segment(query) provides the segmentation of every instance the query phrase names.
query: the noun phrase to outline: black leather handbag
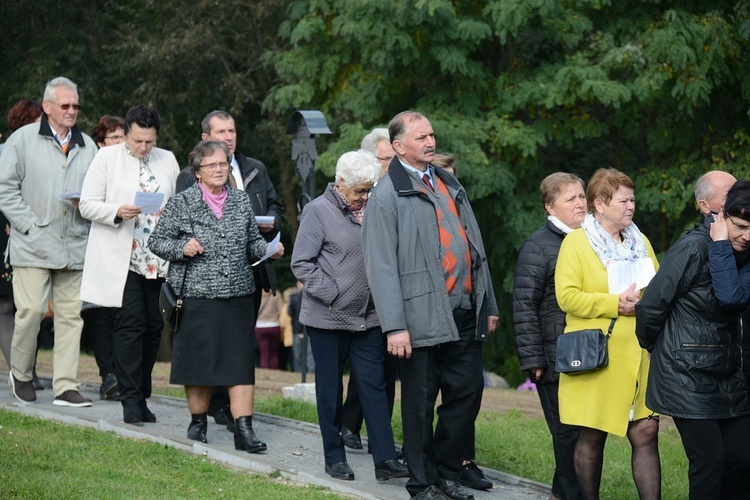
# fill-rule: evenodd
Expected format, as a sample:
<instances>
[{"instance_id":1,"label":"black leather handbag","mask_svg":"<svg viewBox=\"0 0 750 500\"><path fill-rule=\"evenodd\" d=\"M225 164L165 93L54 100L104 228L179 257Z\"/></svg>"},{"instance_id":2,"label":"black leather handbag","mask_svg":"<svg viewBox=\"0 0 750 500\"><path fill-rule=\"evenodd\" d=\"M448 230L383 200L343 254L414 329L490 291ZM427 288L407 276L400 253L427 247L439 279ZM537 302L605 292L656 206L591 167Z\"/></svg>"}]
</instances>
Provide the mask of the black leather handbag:
<instances>
[{"instance_id":1,"label":"black leather handbag","mask_svg":"<svg viewBox=\"0 0 750 500\"><path fill-rule=\"evenodd\" d=\"M179 296L173 289L169 281L165 281L161 287L159 299L159 309L164 322L172 333L176 333L179 329L183 304L183 293L187 276L187 271L191 261L189 259L184 270L181 288ZM190 214L189 208L186 203L189 222L192 230L192 220Z\"/></svg>"},{"instance_id":2,"label":"black leather handbag","mask_svg":"<svg viewBox=\"0 0 750 500\"><path fill-rule=\"evenodd\" d=\"M159 305L161 316L171 332L176 334L180 325L180 320L183 303L182 294L178 296L173 289L167 280L162 284L159 299ZM183 286L184 288L184 279Z\"/></svg>"},{"instance_id":3,"label":"black leather handbag","mask_svg":"<svg viewBox=\"0 0 750 500\"><path fill-rule=\"evenodd\" d=\"M556 367L557 372L571 375L589 372L603 368L608 365L608 340L611 335L616 319L611 320L606 336L600 329L580 330L566 333L558 336L557 341Z\"/></svg>"}]
</instances>

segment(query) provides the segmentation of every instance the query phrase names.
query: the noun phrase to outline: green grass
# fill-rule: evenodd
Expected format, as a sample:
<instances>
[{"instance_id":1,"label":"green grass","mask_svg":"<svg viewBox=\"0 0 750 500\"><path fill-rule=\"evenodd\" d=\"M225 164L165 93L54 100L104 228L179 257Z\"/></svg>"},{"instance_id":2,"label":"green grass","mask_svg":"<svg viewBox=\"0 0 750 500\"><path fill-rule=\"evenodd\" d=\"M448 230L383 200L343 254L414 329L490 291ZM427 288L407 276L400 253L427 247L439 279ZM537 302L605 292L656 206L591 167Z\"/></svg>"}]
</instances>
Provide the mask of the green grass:
<instances>
[{"instance_id":1,"label":"green grass","mask_svg":"<svg viewBox=\"0 0 750 500\"><path fill-rule=\"evenodd\" d=\"M505 414L481 412L476 422L477 463L486 467L537 481L546 484L550 484L554 469L553 453L550 435L544 418L530 418L515 409ZM629 499L638 497L632 477L630 462L631 448L627 439L609 435L605 450L605 460L600 497L610 499ZM662 496L665 500L688 498L687 469L688 465L677 430L660 430L659 442L662 471ZM315 405L302 401L273 396L256 399L256 411L313 423L318 423ZM392 422L395 442L400 443L403 439L399 405L397 401Z\"/></svg>"},{"instance_id":2,"label":"green grass","mask_svg":"<svg viewBox=\"0 0 750 500\"><path fill-rule=\"evenodd\" d=\"M517 411L513 410L504 415L492 414L482 412L476 422L477 462L482 465L550 485L554 469L553 453L549 431L543 418L530 418ZM638 497L632 477L630 462L631 458L631 448L628 439L610 435L607 440L601 486L601 497L609 499L629 499ZM659 447L662 470L662 499L682 499L688 497L687 469L688 465L678 433L675 429L661 430L659 436Z\"/></svg>"},{"instance_id":3,"label":"green grass","mask_svg":"<svg viewBox=\"0 0 750 500\"><path fill-rule=\"evenodd\" d=\"M167 446L149 442L120 438L113 434L50 422L0 409L0 498L87 498L127 499L148 498L240 498L285 499L298 495L313 499L338 498L334 493L316 487L295 486L286 482L276 474L266 476L236 471Z\"/></svg>"},{"instance_id":4,"label":"green grass","mask_svg":"<svg viewBox=\"0 0 750 500\"><path fill-rule=\"evenodd\" d=\"M333 498L335 494L311 487L301 490L297 487L285 485L278 475L262 476L233 471L219 465L163 445L119 438L114 435L40 420L0 410L0 463L0 498L38 498L45 497L147 498L160 497L180 498L206 496L231 498L251 494L256 498L273 499L302 494L311 498ZM551 441L544 418L531 418L514 409L505 414L481 412L476 423L477 462L484 466L550 485L554 465ZM637 498L630 467L630 446L627 439L611 436L607 440L601 497L614 500ZM662 470L662 493L665 500L688 498L687 461L677 432L673 429L659 432ZM314 404L278 396L256 397L255 411L318 424L317 412ZM403 442L400 407L397 401L392 422L396 442ZM163 395L184 398L183 389L158 390ZM199 476L201 481L189 480Z\"/></svg>"}]
</instances>

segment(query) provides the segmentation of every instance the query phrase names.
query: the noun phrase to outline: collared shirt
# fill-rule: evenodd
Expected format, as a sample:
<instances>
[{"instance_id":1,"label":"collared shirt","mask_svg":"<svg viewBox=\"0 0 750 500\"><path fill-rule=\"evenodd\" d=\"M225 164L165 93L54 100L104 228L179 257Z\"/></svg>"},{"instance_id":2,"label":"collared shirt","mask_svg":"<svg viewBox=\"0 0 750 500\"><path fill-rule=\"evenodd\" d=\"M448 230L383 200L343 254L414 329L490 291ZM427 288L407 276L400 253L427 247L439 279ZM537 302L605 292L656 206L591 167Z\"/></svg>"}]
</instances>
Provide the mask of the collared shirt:
<instances>
[{"instance_id":1,"label":"collared shirt","mask_svg":"<svg viewBox=\"0 0 750 500\"><path fill-rule=\"evenodd\" d=\"M435 185L433 177L432 170L429 164L426 168L424 172L406 163L398 157L400 163L404 166L406 170L416 173L417 176L421 181L424 174L427 174L429 178L432 185Z\"/></svg>"},{"instance_id":2,"label":"collared shirt","mask_svg":"<svg viewBox=\"0 0 750 500\"><path fill-rule=\"evenodd\" d=\"M231 162L231 175L234 177L236 185L239 189L244 189L244 186L240 168L235 155L233 155Z\"/></svg>"},{"instance_id":3,"label":"collared shirt","mask_svg":"<svg viewBox=\"0 0 750 500\"><path fill-rule=\"evenodd\" d=\"M65 137L61 138L59 134L53 129L55 128L49 127L52 129L54 137L60 144L63 149L70 142L72 135L72 130L69 128L67 133Z\"/></svg>"}]
</instances>

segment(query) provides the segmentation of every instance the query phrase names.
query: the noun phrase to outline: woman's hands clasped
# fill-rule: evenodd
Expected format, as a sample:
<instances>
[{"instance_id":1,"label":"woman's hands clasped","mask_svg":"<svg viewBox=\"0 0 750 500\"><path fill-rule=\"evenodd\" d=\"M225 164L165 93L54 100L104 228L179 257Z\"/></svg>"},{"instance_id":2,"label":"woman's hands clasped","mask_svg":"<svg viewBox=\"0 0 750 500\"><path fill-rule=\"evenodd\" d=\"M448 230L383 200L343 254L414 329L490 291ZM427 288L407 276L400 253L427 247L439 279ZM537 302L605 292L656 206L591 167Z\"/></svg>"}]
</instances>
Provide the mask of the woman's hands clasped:
<instances>
[{"instance_id":1,"label":"woman's hands clasped","mask_svg":"<svg viewBox=\"0 0 750 500\"><path fill-rule=\"evenodd\" d=\"M619 295L618 311L619 315L631 316L635 315L635 306L640 299L640 292L635 289L636 284L632 283L628 288Z\"/></svg>"}]
</instances>

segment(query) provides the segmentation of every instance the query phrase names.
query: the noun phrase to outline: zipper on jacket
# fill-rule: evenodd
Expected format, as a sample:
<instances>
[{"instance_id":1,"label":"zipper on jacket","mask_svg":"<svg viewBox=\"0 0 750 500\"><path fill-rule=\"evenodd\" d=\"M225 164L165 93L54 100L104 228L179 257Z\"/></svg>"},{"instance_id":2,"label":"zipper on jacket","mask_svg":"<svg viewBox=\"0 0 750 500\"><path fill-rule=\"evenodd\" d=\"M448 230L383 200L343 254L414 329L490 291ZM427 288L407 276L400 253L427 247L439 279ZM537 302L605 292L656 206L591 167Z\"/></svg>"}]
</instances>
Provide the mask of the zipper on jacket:
<instances>
[{"instance_id":1,"label":"zipper on jacket","mask_svg":"<svg viewBox=\"0 0 750 500\"><path fill-rule=\"evenodd\" d=\"M740 369L744 372L743 346L744 329L744 325L743 316L740 314L738 323L739 323L739 340L737 344L739 349L740 359Z\"/></svg>"},{"instance_id":2,"label":"zipper on jacket","mask_svg":"<svg viewBox=\"0 0 750 500\"><path fill-rule=\"evenodd\" d=\"M724 349L727 348L723 345L719 344L710 344L690 343L681 343L682 347L692 347L713 348L720 348Z\"/></svg>"}]
</instances>

